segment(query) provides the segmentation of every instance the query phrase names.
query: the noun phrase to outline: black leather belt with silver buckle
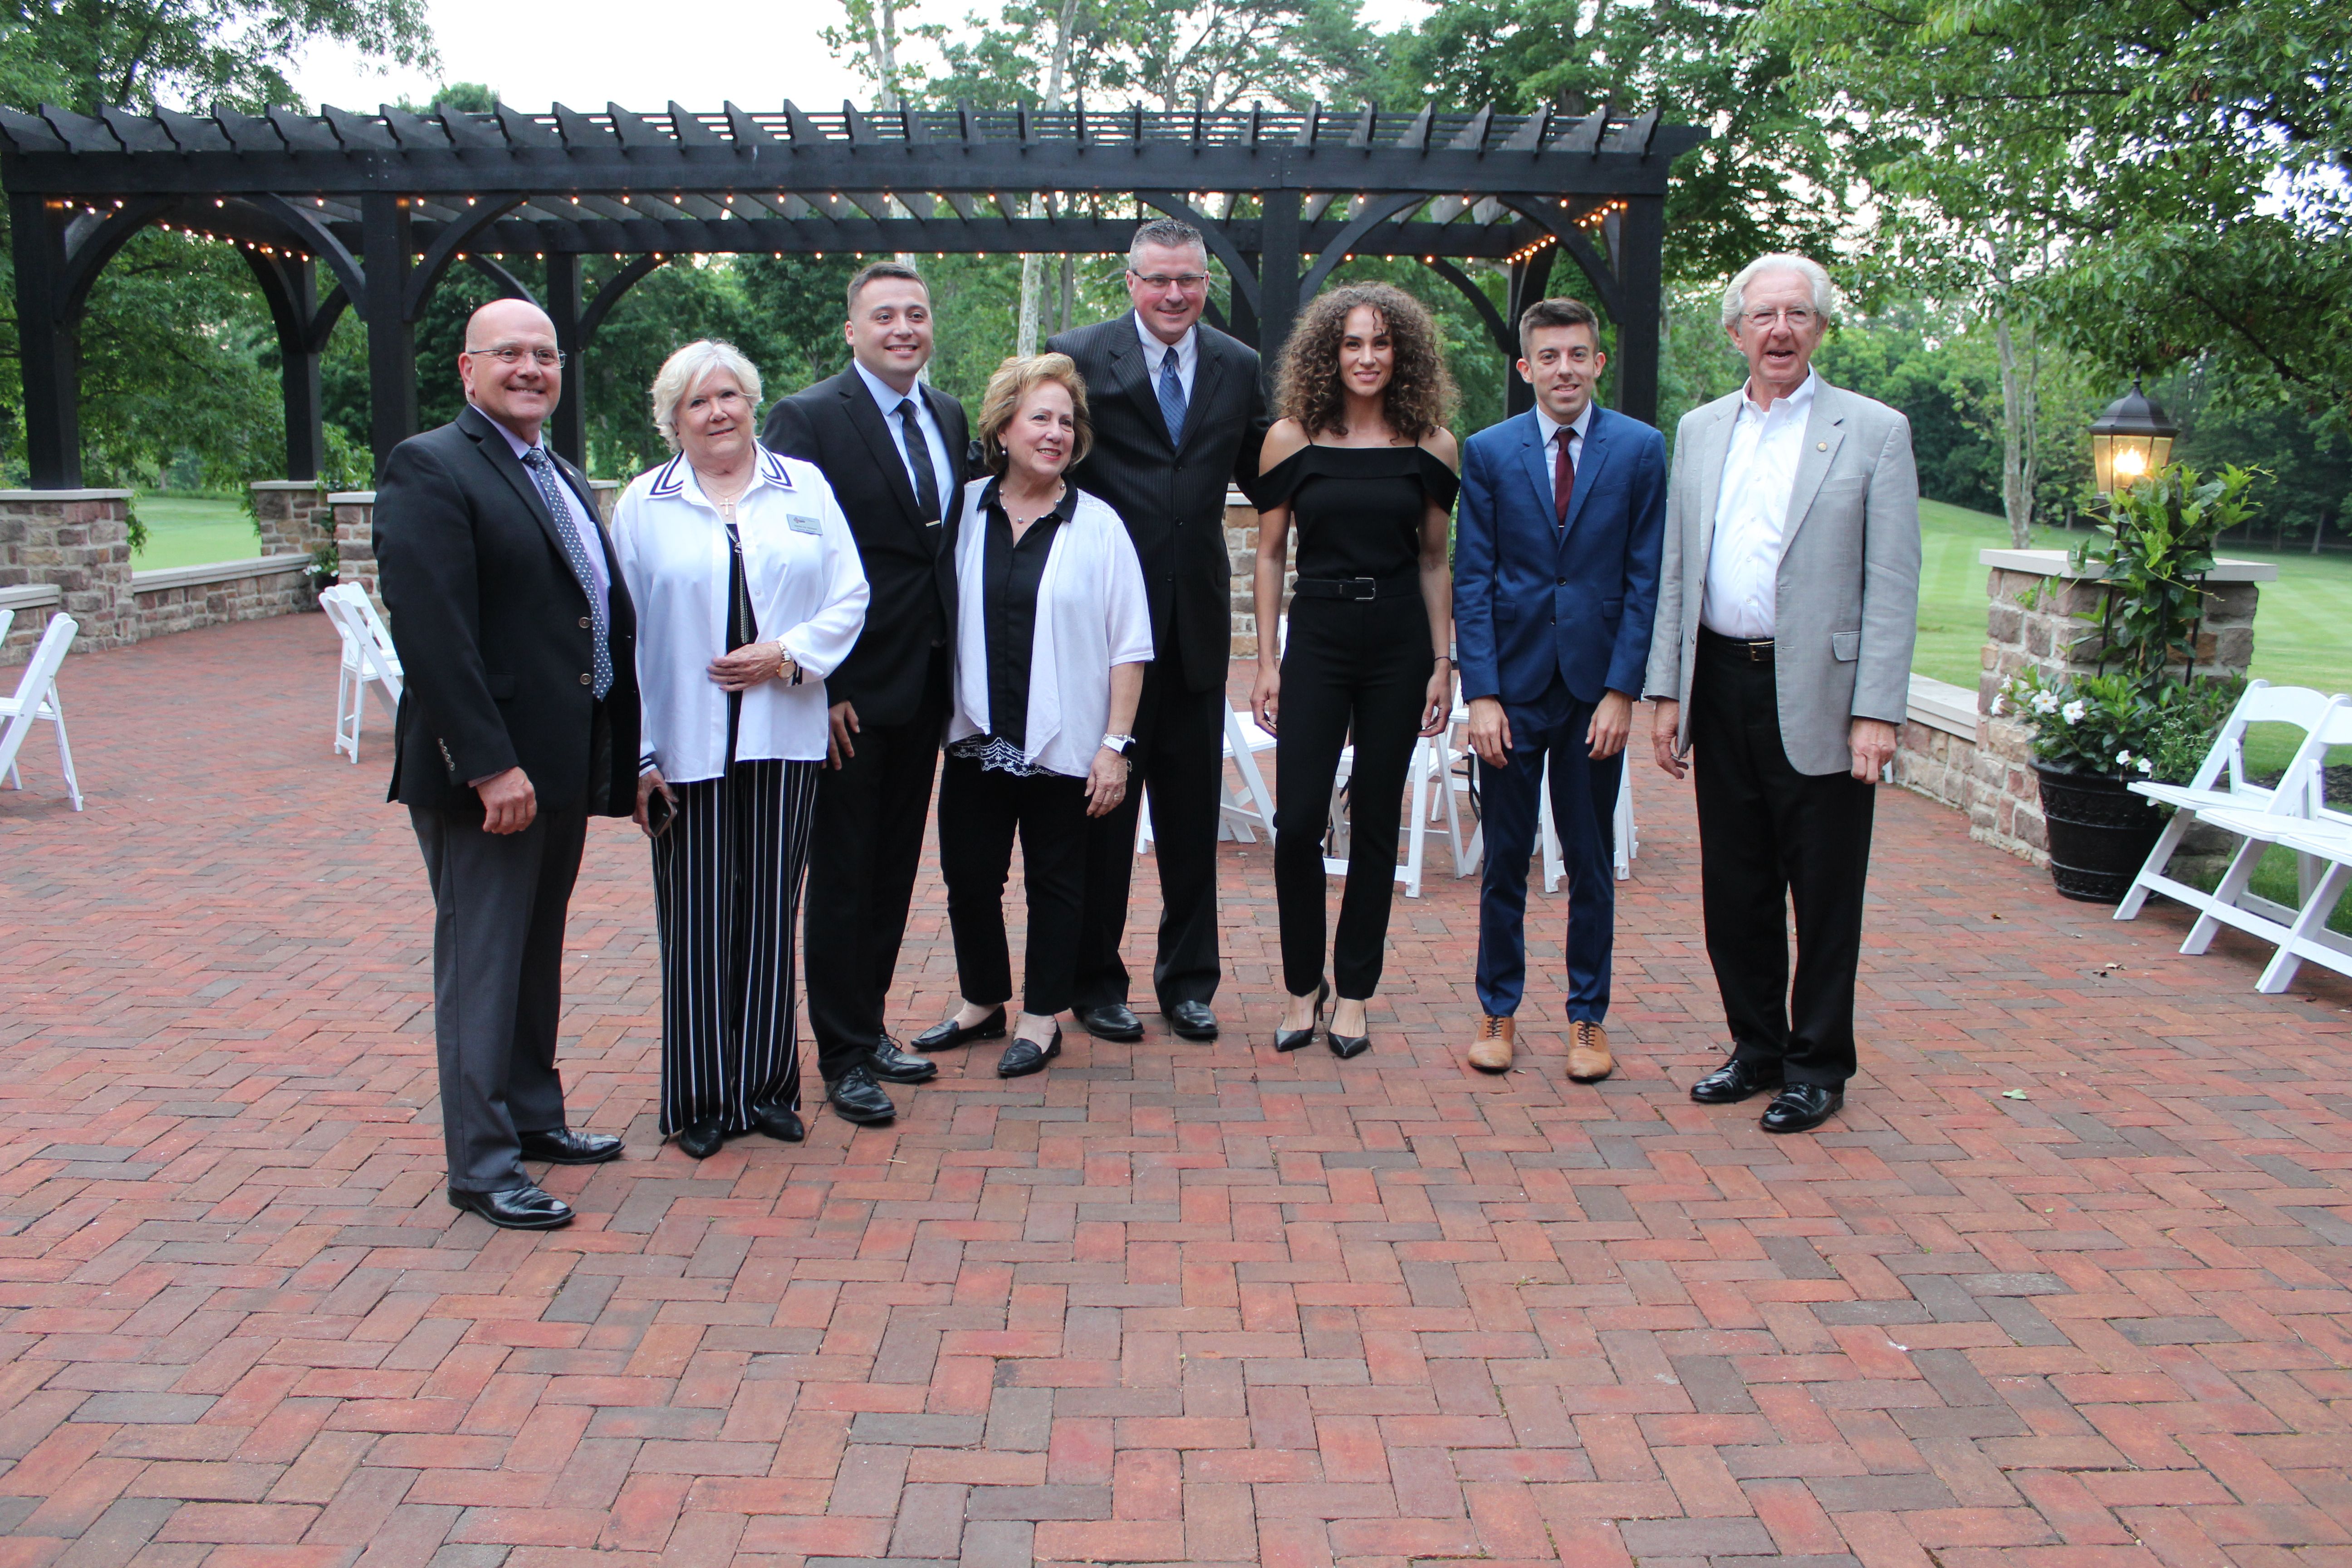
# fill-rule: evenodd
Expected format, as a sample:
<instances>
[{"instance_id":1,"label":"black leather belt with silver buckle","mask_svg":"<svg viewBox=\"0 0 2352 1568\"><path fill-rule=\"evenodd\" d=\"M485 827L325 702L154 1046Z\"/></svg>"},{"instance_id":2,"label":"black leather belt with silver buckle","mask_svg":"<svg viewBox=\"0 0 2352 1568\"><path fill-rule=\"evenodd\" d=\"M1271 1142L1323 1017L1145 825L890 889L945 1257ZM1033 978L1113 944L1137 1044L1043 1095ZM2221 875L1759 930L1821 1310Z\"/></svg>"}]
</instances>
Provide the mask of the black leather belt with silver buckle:
<instances>
[{"instance_id":1,"label":"black leather belt with silver buckle","mask_svg":"<svg viewBox=\"0 0 2352 1568\"><path fill-rule=\"evenodd\" d=\"M1413 573L1389 579L1381 579L1366 576L1340 579L1321 579L1300 577L1292 584L1297 596L1359 602L1394 597L1419 591L1419 574Z\"/></svg>"},{"instance_id":2,"label":"black leather belt with silver buckle","mask_svg":"<svg viewBox=\"0 0 2352 1568\"><path fill-rule=\"evenodd\" d=\"M1731 657L1753 663L1767 663L1774 661L1775 639L1747 639L1728 637L1701 626L1699 633L1700 641L1722 651Z\"/></svg>"}]
</instances>

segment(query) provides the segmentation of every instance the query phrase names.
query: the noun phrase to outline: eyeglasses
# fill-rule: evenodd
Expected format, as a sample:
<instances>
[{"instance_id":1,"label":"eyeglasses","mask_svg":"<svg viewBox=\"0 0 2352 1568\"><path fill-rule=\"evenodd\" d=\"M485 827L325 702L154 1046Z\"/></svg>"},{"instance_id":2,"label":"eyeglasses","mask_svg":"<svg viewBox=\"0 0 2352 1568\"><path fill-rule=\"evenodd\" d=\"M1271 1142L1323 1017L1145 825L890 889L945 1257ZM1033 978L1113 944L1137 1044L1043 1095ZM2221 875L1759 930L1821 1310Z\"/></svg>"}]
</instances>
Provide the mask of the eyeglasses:
<instances>
[{"instance_id":1,"label":"eyeglasses","mask_svg":"<svg viewBox=\"0 0 2352 1568\"><path fill-rule=\"evenodd\" d=\"M1818 319L1817 312L1806 307L1789 307L1759 310L1745 312L1743 318L1749 328L1759 331L1769 331L1784 320L1792 331L1804 331L1812 326Z\"/></svg>"},{"instance_id":2,"label":"eyeglasses","mask_svg":"<svg viewBox=\"0 0 2352 1568\"><path fill-rule=\"evenodd\" d=\"M1164 290L1172 286L1189 293L1204 289L1209 280L1207 273L1192 273L1178 275L1145 275L1130 271L1129 275L1151 290Z\"/></svg>"},{"instance_id":3,"label":"eyeglasses","mask_svg":"<svg viewBox=\"0 0 2352 1568\"><path fill-rule=\"evenodd\" d=\"M541 369L559 368L565 363L566 355L559 350L544 348L528 349L515 345L509 344L482 348L467 348L464 352L470 356L493 359L509 367L519 365L527 356Z\"/></svg>"}]
</instances>

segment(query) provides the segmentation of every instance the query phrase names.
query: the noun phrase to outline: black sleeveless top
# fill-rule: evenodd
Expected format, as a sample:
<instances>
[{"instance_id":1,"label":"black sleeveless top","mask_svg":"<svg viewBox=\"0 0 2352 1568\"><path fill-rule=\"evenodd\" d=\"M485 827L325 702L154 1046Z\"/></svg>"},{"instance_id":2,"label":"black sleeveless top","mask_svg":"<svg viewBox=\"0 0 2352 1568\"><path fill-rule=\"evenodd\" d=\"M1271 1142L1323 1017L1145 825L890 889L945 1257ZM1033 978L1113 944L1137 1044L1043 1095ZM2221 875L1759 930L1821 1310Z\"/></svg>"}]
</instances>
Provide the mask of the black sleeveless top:
<instances>
[{"instance_id":1,"label":"black sleeveless top","mask_svg":"<svg viewBox=\"0 0 2352 1568\"><path fill-rule=\"evenodd\" d=\"M1354 447L1309 444L1263 474L1258 497L1262 508L1288 504L1297 536L1295 567L1299 577L1322 579L1369 577L1386 580L1418 572L1423 519L1431 503L1450 510L1460 489L1457 474L1422 447Z\"/></svg>"}]
</instances>

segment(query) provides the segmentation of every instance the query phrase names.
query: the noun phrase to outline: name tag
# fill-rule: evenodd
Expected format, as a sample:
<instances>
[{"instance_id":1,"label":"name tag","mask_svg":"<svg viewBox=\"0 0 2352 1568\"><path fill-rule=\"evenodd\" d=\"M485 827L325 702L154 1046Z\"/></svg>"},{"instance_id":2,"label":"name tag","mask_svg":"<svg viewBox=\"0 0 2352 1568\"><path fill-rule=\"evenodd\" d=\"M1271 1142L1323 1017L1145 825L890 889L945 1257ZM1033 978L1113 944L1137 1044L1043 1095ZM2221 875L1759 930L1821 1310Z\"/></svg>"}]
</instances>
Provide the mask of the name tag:
<instances>
[{"instance_id":1,"label":"name tag","mask_svg":"<svg viewBox=\"0 0 2352 1568\"><path fill-rule=\"evenodd\" d=\"M788 523L793 531L816 535L822 532L822 522L819 517L812 515L788 514Z\"/></svg>"}]
</instances>

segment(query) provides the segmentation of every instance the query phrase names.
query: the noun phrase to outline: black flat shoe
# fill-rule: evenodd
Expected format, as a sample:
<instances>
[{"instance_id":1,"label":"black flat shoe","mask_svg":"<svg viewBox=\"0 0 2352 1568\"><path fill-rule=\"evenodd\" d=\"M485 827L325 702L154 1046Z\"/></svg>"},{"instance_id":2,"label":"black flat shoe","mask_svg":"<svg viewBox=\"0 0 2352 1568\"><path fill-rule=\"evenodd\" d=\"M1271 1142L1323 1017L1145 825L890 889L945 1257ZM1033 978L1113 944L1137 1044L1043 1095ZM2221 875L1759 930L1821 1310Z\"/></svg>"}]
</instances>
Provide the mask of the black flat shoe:
<instances>
[{"instance_id":1,"label":"black flat shoe","mask_svg":"<svg viewBox=\"0 0 2352 1568\"><path fill-rule=\"evenodd\" d=\"M971 1040L1001 1038L1006 1034L1006 1009L1000 1005L978 1024L969 1026L958 1026L952 1016L917 1036L911 1043L918 1051L929 1052L960 1047Z\"/></svg>"},{"instance_id":2,"label":"black flat shoe","mask_svg":"<svg viewBox=\"0 0 2352 1568\"><path fill-rule=\"evenodd\" d=\"M1769 1105L1759 1121L1763 1131L1773 1133L1793 1133L1813 1130L1843 1108L1843 1091L1816 1084L1787 1084Z\"/></svg>"},{"instance_id":3,"label":"black flat shoe","mask_svg":"<svg viewBox=\"0 0 2352 1568\"><path fill-rule=\"evenodd\" d=\"M1318 982L1311 1024L1303 1029L1277 1031L1273 1047L1278 1052L1292 1052L1309 1045L1321 1026L1323 1007L1329 993L1328 981Z\"/></svg>"},{"instance_id":4,"label":"black flat shoe","mask_svg":"<svg viewBox=\"0 0 2352 1568\"><path fill-rule=\"evenodd\" d=\"M899 1084L917 1084L937 1078L939 1070L936 1063L904 1050L886 1033L881 1037L866 1064L867 1070L877 1079Z\"/></svg>"},{"instance_id":5,"label":"black flat shoe","mask_svg":"<svg viewBox=\"0 0 2352 1568\"><path fill-rule=\"evenodd\" d=\"M749 1113L752 1127L768 1136L786 1142L801 1142L805 1135L804 1124L799 1115L788 1107L776 1104L754 1104Z\"/></svg>"},{"instance_id":6,"label":"black flat shoe","mask_svg":"<svg viewBox=\"0 0 2352 1568\"><path fill-rule=\"evenodd\" d=\"M623 1152L623 1139L614 1135L588 1133L560 1128L551 1131L523 1132L519 1135L521 1158L563 1164L592 1164L619 1159Z\"/></svg>"},{"instance_id":7,"label":"black flat shoe","mask_svg":"<svg viewBox=\"0 0 2352 1568\"><path fill-rule=\"evenodd\" d=\"M1724 1104L1738 1102L1768 1089L1780 1089L1783 1076L1776 1067L1735 1058L1694 1083L1688 1092L1692 1100L1704 1104Z\"/></svg>"},{"instance_id":8,"label":"black flat shoe","mask_svg":"<svg viewBox=\"0 0 2352 1568\"><path fill-rule=\"evenodd\" d=\"M1049 1040L1042 1047L1032 1041L1018 1037L1014 1037L1001 1058L996 1068L999 1078L1009 1079L1037 1073L1062 1052L1060 1030L1056 1025Z\"/></svg>"},{"instance_id":9,"label":"black flat shoe","mask_svg":"<svg viewBox=\"0 0 2352 1568\"><path fill-rule=\"evenodd\" d=\"M895 1106L865 1066L853 1067L827 1084L826 1098L835 1113L850 1122L864 1125L890 1121L895 1117Z\"/></svg>"},{"instance_id":10,"label":"black flat shoe","mask_svg":"<svg viewBox=\"0 0 2352 1568\"><path fill-rule=\"evenodd\" d=\"M676 1141L680 1150L698 1161L706 1159L718 1152L725 1142L723 1121L714 1116L692 1123L676 1134Z\"/></svg>"},{"instance_id":11,"label":"black flat shoe","mask_svg":"<svg viewBox=\"0 0 2352 1568\"><path fill-rule=\"evenodd\" d=\"M1141 1039L1143 1031L1139 1019L1125 1003L1111 1003L1095 1006L1080 1006L1074 1010L1077 1022L1096 1037L1115 1042L1130 1042Z\"/></svg>"},{"instance_id":12,"label":"black flat shoe","mask_svg":"<svg viewBox=\"0 0 2352 1568\"><path fill-rule=\"evenodd\" d=\"M572 1223L575 1215L569 1205L532 1184L492 1193L447 1191L450 1205L478 1215L499 1228L530 1230L562 1228Z\"/></svg>"},{"instance_id":13,"label":"black flat shoe","mask_svg":"<svg viewBox=\"0 0 2352 1568\"><path fill-rule=\"evenodd\" d=\"M1218 1037L1219 1026L1213 1012L1206 1003L1187 1000L1177 1002L1163 1011L1176 1035L1189 1040L1207 1040Z\"/></svg>"}]
</instances>

